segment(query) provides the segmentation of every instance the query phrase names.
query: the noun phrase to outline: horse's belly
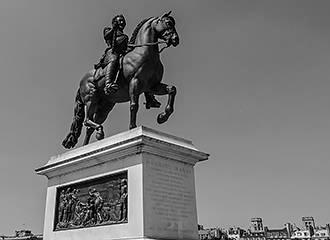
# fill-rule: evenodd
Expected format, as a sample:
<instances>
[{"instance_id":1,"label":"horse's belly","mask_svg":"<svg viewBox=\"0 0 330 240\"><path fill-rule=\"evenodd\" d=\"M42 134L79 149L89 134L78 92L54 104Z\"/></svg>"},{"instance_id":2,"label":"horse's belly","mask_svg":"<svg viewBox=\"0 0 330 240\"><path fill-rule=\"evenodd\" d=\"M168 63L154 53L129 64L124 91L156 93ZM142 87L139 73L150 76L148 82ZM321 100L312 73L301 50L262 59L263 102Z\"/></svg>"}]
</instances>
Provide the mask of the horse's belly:
<instances>
[{"instance_id":1,"label":"horse's belly","mask_svg":"<svg viewBox=\"0 0 330 240\"><path fill-rule=\"evenodd\" d=\"M136 75L137 78L143 82L143 88L144 91L148 91L156 85L160 83L162 78L162 74L158 74L161 72L159 65L160 64L154 63L150 64L145 64L141 67L141 71L139 71Z\"/></svg>"},{"instance_id":2,"label":"horse's belly","mask_svg":"<svg viewBox=\"0 0 330 240\"><path fill-rule=\"evenodd\" d=\"M124 102L128 102L130 99L128 92L128 88L126 87L120 89L112 95L111 95L107 98L112 102L120 103Z\"/></svg>"}]
</instances>

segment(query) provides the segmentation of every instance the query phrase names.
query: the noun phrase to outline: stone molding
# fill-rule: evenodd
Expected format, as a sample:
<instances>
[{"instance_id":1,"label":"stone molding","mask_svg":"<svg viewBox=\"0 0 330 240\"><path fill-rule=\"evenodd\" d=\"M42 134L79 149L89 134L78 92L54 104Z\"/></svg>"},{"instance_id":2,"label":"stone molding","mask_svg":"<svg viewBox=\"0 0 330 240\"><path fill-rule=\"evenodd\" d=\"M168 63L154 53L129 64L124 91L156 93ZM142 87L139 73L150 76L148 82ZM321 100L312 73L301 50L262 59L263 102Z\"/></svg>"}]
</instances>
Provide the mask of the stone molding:
<instances>
[{"instance_id":1,"label":"stone molding","mask_svg":"<svg viewBox=\"0 0 330 240\"><path fill-rule=\"evenodd\" d=\"M183 162L194 165L199 161L207 160L209 155L206 153L198 151L194 146L191 141L164 133L142 126L135 129L109 137L103 140L92 143L51 158L46 165L35 170L37 174L47 176L47 178L51 178L61 174L66 174L79 169L104 163L104 162L117 160L128 156L143 153L147 153Z\"/></svg>"}]
</instances>

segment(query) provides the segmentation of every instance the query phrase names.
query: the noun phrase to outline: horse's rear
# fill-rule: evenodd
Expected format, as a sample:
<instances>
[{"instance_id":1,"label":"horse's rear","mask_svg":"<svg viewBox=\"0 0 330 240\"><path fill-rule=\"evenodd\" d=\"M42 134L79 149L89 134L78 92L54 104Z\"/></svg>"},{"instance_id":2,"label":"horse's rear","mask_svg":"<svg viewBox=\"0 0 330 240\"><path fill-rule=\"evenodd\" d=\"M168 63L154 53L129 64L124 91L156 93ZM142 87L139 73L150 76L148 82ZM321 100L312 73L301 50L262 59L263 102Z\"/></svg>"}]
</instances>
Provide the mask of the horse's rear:
<instances>
[{"instance_id":1,"label":"horse's rear","mask_svg":"<svg viewBox=\"0 0 330 240\"><path fill-rule=\"evenodd\" d=\"M90 98L93 97L97 100L108 101L106 102L117 103L125 102L129 101L128 85L127 81L123 77L123 76L122 72L120 72L118 80L119 86L120 84L120 89L114 93L109 95L106 95L104 91L105 82L105 78L103 77L96 81L95 80L94 78L95 70L91 70L85 74L82 78L80 82L80 86L79 88L81 96L85 104L92 99Z\"/></svg>"}]
</instances>

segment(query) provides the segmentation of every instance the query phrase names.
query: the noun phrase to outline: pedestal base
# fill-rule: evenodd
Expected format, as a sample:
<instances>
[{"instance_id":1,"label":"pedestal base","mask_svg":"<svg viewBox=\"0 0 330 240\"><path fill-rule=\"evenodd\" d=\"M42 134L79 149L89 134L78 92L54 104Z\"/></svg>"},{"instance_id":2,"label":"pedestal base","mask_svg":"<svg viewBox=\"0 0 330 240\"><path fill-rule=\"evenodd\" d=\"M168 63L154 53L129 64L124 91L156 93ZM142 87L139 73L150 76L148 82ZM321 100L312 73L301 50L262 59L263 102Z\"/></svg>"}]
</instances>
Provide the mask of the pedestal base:
<instances>
[{"instance_id":1,"label":"pedestal base","mask_svg":"<svg viewBox=\"0 0 330 240\"><path fill-rule=\"evenodd\" d=\"M143 127L139 127L130 131L125 132L54 157L44 166L35 171L39 174L47 176L48 184L43 239L48 240L70 240L149 239L189 239L193 240L198 239L194 173L194 166L197 162L208 159L208 154L198 151L190 141Z\"/></svg>"}]
</instances>

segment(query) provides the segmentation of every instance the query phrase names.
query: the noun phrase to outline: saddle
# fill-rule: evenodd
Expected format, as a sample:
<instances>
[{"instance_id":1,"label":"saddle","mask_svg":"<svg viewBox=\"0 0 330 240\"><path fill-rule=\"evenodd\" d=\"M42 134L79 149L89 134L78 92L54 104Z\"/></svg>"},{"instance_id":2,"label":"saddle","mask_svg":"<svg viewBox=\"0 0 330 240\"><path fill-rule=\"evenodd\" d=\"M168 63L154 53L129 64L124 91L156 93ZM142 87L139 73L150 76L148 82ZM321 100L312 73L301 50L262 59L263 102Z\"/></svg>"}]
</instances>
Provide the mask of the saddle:
<instances>
[{"instance_id":1,"label":"saddle","mask_svg":"<svg viewBox=\"0 0 330 240\"><path fill-rule=\"evenodd\" d=\"M97 82L104 77L106 73L106 69L105 69L108 64L109 64L111 60L109 61L105 61L105 59L103 56L97 64L94 64L95 73L94 74L94 82ZM117 74L118 72L118 71L122 70L123 66L123 59L124 55L120 55L119 60L119 68L117 70ZM118 78L118 73L117 76Z\"/></svg>"}]
</instances>

